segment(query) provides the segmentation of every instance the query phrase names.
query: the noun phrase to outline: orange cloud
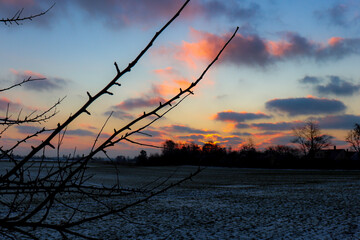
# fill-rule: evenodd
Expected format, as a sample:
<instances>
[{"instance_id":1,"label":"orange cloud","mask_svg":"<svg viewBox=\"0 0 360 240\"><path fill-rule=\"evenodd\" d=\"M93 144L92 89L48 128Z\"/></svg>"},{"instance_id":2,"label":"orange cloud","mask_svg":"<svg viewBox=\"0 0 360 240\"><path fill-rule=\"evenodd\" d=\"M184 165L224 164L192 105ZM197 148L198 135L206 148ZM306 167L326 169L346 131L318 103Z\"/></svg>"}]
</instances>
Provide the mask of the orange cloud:
<instances>
[{"instance_id":1,"label":"orange cloud","mask_svg":"<svg viewBox=\"0 0 360 240\"><path fill-rule=\"evenodd\" d=\"M150 98L146 97L141 97L137 98L131 98L121 102L121 103L118 104L113 108L125 110L130 110L138 108L149 107L154 106L159 104L159 102L165 102L165 100L163 98L159 97Z\"/></svg>"},{"instance_id":2,"label":"orange cloud","mask_svg":"<svg viewBox=\"0 0 360 240\"><path fill-rule=\"evenodd\" d=\"M39 73L31 71L32 70L19 71L14 69L10 69L10 73L11 72L15 75L20 76L18 75L28 77L32 76L30 77L34 78L46 78L45 76Z\"/></svg>"},{"instance_id":3,"label":"orange cloud","mask_svg":"<svg viewBox=\"0 0 360 240\"><path fill-rule=\"evenodd\" d=\"M163 96L178 94L180 88L185 89L190 86L191 82L187 79L183 77L179 74L177 70L171 67L166 67L168 68L154 70L154 72L162 78L165 79L159 84L153 84L153 91Z\"/></svg>"},{"instance_id":4,"label":"orange cloud","mask_svg":"<svg viewBox=\"0 0 360 240\"><path fill-rule=\"evenodd\" d=\"M154 70L154 73L161 75L166 75L164 76L170 75L177 74L177 71L171 67L167 67L163 69L158 69Z\"/></svg>"},{"instance_id":5,"label":"orange cloud","mask_svg":"<svg viewBox=\"0 0 360 240\"><path fill-rule=\"evenodd\" d=\"M187 79L183 78L184 79L180 79L166 80L164 81L160 84L154 84L153 86L153 90L157 93L163 96L172 95L177 94L180 90L179 91L180 88L185 89L190 86L191 82L190 83Z\"/></svg>"},{"instance_id":6,"label":"orange cloud","mask_svg":"<svg viewBox=\"0 0 360 240\"><path fill-rule=\"evenodd\" d=\"M292 44L288 42L282 41L278 42L272 41L268 41L266 44L266 49L269 54L274 56L279 57L284 56L286 52L287 52L292 48Z\"/></svg>"},{"instance_id":7,"label":"orange cloud","mask_svg":"<svg viewBox=\"0 0 360 240\"><path fill-rule=\"evenodd\" d=\"M183 41L182 46L178 50L175 56L176 59L186 62L191 68L196 68L196 64L195 61L199 59L202 60L210 60L214 58L219 50L223 46L225 42L225 38L212 34L195 30L191 28L190 33L192 37L198 39L198 42L191 43Z\"/></svg>"},{"instance_id":8,"label":"orange cloud","mask_svg":"<svg viewBox=\"0 0 360 240\"><path fill-rule=\"evenodd\" d=\"M328 40L328 44L331 46L334 46L340 43L345 39L341 37L333 37Z\"/></svg>"}]
</instances>

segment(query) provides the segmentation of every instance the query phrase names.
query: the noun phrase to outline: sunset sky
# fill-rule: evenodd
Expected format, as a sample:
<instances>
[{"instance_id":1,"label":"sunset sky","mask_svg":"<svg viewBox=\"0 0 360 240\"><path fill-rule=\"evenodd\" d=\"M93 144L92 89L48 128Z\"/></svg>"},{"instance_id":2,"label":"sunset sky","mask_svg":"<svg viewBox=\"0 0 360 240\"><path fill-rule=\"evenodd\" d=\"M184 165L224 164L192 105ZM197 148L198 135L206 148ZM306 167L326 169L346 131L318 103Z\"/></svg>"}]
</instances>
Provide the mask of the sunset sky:
<instances>
[{"instance_id":1,"label":"sunset sky","mask_svg":"<svg viewBox=\"0 0 360 240\"><path fill-rule=\"evenodd\" d=\"M290 144L292 137L292 129L310 119L317 120L323 133L332 136L332 143L340 148L349 148L345 141L346 133L360 120L359 96L360 90L360 1L356 0L286 0L228 0L192 0L176 21L170 25L136 66L120 80L122 87L112 87L113 96L106 95L89 108L91 116L84 114L69 126L62 149L63 155L74 151L75 146L78 154L87 153L110 111L114 111L100 140L136 117L165 101L197 79L237 27L239 31L219 60L194 90L195 95L190 97L144 132L153 136L139 135L132 139L142 142L161 146L166 139L201 144L210 140L236 150L251 138L259 149L278 144ZM60 98L67 96L58 108L59 112L55 117L45 124L13 126L2 135L0 146L12 146L16 141L44 127L53 128L77 110L87 99L87 91L94 94L106 85L116 74L114 62L123 70L146 45L152 37L183 4L184 0L57 0L0 0L0 18L12 17L19 9L24 8L23 16L39 13L56 4L46 15L18 25L0 25L0 87L7 87L28 77L46 77L45 81L33 82L0 94L0 115L4 116L9 102L11 115L16 118L21 110L23 115L34 110L41 111L53 105ZM121 142L110 151L112 156L121 155L136 156L141 148L151 152L157 151ZM38 144L47 134L43 134L39 138L21 146L18 153L28 153L30 145ZM55 155L53 151L47 150L49 155Z\"/></svg>"}]
</instances>

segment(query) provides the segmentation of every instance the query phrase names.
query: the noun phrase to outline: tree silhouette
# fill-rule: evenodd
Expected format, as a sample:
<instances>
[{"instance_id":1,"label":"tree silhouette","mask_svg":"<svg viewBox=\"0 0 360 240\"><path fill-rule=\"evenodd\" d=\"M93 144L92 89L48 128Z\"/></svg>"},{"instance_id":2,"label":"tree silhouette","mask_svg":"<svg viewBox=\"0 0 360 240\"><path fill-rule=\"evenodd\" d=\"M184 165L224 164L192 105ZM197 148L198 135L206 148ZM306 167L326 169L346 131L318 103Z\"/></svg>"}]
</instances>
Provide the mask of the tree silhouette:
<instances>
[{"instance_id":1,"label":"tree silhouette","mask_svg":"<svg viewBox=\"0 0 360 240\"><path fill-rule=\"evenodd\" d=\"M360 124L356 123L355 122L354 128L349 131L347 136L346 139L347 142L350 143L353 150L359 153L360 151Z\"/></svg>"},{"instance_id":2,"label":"tree silhouette","mask_svg":"<svg viewBox=\"0 0 360 240\"><path fill-rule=\"evenodd\" d=\"M37 138L39 133L35 133L21 140L8 150L1 146L1 153L9 159L10 164L0 176L0 232L1 238L16 239L25 238L38 239L37 233L44 230L55 232L63 239L73 238L96 239L96 236L89 236L83 232L81 226L96 227L102 219L111 217L115 218L127 209L145 202L154 197L190 179L201 171L200 168L186 177L169 184L165 182L157 187L155 191L122 188L119 182L112 186L95 186L88 183L92 176L87 171L89 162L99 153L104 153L107 157L107 150L120 142L125 141L135 144L149 146L130 138L137 133L142 133L143 130L157 121L170 111L177 107L184 99L193 94L193 90L217 60L226 47L234 37L238 29L233 34L201 74L198 79L165 102L161 102L149 112L145 112L140 116L119 128L115 128L112 134L101 142L99 137L107 121L99 132L89 153L80 157L69 156L63 161L59 160L53 164L46 163L44 157L38 164L31 161L35 155L45 151L49 147L57 150L59 156L60 148L65 136L67 127L72 124L75 119L84 114L91 115L88 109L91 105L105 95L113 95L110 89L120 85L119 81L126 73L130 72L168 26L178 17L190 0L187 0L171 19L159 30L134 60L121 71L115 62L116 75L104 87L94 94L87 92L88 100L74 113L63 122L52 129L45 130L50 132L37 146L32 146L29 153L19 160L12 156L13 151L27 140L31 138ZM9 19L1 19L5 24L9 24L32 19L45 14L48 10L42 14L21 18L22 10ZM109 200L122 198L126 201L118 205L110 204ZM7 114L3 119L3 123L8 127L12 124ZM61 220L56 211L59 207L66 212ZM128 196L134 193L138 194L133 198ZM90 211L88 206L96 206ZM39 117L48 116L47 112ZM134 127L140 122L141 127ZM17 119L17 123L21 123L21 119ZM22 82L28 84L30 80ZM57 148L55 143L58 138ZM55 109L56 104L50 110ZM25 122L30 119L26 117ZM149 122L144 122L147 118ZM12 88L3 88L8 90Z\"/></svg>"},{"instance_id":3,"label":"tree silhouette","mask_svg":"<svg viewBox=\"0 0 360 240\"><path fill-rule=\"evenodd\" d=\"M313 121L308 121L302 126L293 129L293 134L294 132L295 138L291 141L300 145L300 149L303 153L306 156L311 159L313 159L315 155L315 153L322 149L326 148L331 145L330 136L321 134L320 128L319 127L317 123Z\"/></svg>"}]
</instances>

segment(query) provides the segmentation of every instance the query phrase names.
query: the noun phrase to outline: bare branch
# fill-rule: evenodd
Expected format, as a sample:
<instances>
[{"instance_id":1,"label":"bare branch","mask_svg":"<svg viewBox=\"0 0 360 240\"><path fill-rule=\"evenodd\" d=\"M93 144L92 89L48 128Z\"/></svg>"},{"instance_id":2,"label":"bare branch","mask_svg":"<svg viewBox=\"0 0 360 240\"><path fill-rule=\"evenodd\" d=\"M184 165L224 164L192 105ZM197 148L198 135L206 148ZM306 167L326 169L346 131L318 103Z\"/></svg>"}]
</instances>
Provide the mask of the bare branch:
<instances>
[{"instance_id":1,"label":"bare branch","mask_svg":"<svg viewBox=\"0 0 360 240\"><path fill-rule=\"evenodd\" d=\"M7 91L13 88L19 86L23 86L21 85L29 82L37 81L41 81L47 79L45 78L36 78L34 79L30 77L32 76L28 77L29 78L25 79L19 83L17 83L8 87L4 88L5 89L0 89L0 92Z\"/></svg>"},{"instance_id":2,"label":"bare branch","mask_svg":"<svg viewBox=\"0 0 360 240\"><path fill-rule=\"evenodd\" d=\"M28 20L31 21L35 18L39 17L46 14L48 12L55 6L55 2L53 5L46 10L37 14L23 17L22 14L24 9L23 8L15 13L13 17L9 18L4 18L0 19L0 22L2 22L6 25L10 24L10 25L14 24L18 25L22 24L20 22Z\"/></svg>"}]
</instances>

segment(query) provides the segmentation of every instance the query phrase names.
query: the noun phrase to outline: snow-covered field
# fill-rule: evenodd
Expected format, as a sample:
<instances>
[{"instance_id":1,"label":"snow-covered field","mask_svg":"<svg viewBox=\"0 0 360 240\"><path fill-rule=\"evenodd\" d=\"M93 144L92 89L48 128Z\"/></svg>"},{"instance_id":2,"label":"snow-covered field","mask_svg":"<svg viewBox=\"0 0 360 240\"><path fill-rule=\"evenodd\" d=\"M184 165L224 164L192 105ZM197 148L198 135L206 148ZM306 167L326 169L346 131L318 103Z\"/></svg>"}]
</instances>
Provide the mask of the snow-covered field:
<instances>
[{"instance_id":1,"label":"snow-covered field","mask_svg":"<svg viewBox=\"0 0 360 240\"><path fill-rule=\"evenodd\" d=\"M113 222L109 230L102 232L99 228L99 234L106 239L249 239L360 239L360 172L326 171L268 170L235 169L225 168L207 168L194 179L161 195L142 205L129 210L121 221ZM121 169L122 175L122 180L130 185L143 184L160 176L164 177L172 173L175 168L163 167L151 168L129 168ZM195 169L191 167L179 167L174 178L180 178Z\"/></svg>"},{"instance_id":2,"label":"snow-covered field","mask_svg":"<svg viewBox=\"0 0 360 240\"><path fill-rule=\"evenodd\" d=\"M105 239L360 239L360 171L313 171L291 170L263 170L219 168L207 168L192 180L170 190L141 205L131 208L119 217L102 221L94 227L86 227L81 232ZM139 187L153 180L158 182L170 175L175 174L169 181L176 181L197 168L187 167L120 167L120 180L124 186ZM96 165L89 170L98 174L92 181L96 183L103 183L108 184L114 181L114 176L109 166ZM44 233L44 239L51 237Z\"/></svg>"}]
</instances>

